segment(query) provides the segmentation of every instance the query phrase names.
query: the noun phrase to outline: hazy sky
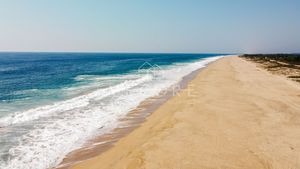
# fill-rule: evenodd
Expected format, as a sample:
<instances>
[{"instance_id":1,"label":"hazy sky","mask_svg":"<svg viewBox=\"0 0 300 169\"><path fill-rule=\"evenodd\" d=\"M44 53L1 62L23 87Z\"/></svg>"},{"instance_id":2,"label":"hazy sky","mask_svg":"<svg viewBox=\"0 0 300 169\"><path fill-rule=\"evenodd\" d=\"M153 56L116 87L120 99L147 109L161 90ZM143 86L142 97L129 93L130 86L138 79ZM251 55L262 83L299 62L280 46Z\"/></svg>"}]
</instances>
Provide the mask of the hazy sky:
<instances>
[{"instance_id":1,"label":"hazy sky","mask_svg":"<svg viewBox=\"0 0 300 169\"><path fill-rule=\"evenodd\" d=\"M79 51L102 52L195 52L230 53L235 52L240 53L251 52L300 52L300 0L117 0L10 0L0 0L0 51Z\"/></svg>"}]
</instances>

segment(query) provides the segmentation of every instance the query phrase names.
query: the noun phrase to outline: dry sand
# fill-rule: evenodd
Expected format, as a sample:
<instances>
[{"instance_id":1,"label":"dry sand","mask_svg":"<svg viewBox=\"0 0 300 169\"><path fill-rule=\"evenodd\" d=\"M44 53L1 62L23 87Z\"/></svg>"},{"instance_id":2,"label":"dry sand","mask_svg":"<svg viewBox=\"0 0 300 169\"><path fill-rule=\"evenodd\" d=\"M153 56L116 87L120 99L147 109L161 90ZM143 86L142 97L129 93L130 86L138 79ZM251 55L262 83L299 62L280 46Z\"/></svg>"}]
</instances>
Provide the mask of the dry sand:
<instances>
[{"instance_id":1,"label":"dry sand","mask_svg":"<svg viewBox=\"0 0 300 169\"><path fill-rule=\"evenodd\" d=\"M73 169L202 169L300 169L300 85L279 76L273 75L257 67L252 63L237 57L228 57L216 61L200 72L196 78L190 82L188 87L180 92L177 96L173 97L154 112L141 126L119 141L111 148L95 158L77 164Z\"/></svg>"}]
</instances>

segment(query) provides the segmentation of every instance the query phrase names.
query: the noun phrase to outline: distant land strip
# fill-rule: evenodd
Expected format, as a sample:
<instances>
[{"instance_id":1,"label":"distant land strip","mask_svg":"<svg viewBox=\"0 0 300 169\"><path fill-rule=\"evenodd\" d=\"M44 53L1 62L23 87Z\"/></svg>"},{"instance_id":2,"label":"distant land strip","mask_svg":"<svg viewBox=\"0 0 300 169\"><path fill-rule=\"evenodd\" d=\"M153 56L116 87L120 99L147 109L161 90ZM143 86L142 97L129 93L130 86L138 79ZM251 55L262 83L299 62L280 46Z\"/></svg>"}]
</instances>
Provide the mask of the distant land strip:
<instances>
[{"instance_id":1,"label":"distant land strip","mask_svg":"<svg viewBox=\"0 0 300 169\"><path fill-rule=\"evenodd\" d=\"M258 64L258 66L263 68L274 74L282 75L294 81L296 81L300 83L300 54L245 54L239 56L241 57L254 62Z\"/></svg>"}]
</instances>

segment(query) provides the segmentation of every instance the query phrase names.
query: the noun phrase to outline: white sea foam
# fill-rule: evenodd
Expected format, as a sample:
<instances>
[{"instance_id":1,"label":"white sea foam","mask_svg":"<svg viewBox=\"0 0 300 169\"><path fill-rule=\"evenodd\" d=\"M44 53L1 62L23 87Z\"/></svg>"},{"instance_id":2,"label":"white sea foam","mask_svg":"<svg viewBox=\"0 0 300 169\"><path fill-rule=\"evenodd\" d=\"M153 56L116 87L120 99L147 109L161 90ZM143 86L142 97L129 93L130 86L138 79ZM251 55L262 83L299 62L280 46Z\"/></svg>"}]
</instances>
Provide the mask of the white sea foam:
<instances>
[{"instance_id":1,"label":"white sea foam","mask_svg":"<svg viewBox=\"0 0 300 169\"><path fill-rule=\"evenodd\" d=\"M4 68L0 68L0 72L6 72L15 71L19 69L15 67L14 67L8 67Z\"/></svg>"},{"instance_id":2,"label":"white sea foam","mask_svg":"<svg viewBox=\"0 0 300 169\"><path fill-rule=\"evenodd\" d=\"M152 79L151 75L145 75L145 76L135 80L127 81L124 82L115 86L112 86L108 88L102 89L97 90L88 94L80 96L64 101L59 102L52 105L43 106L25 111L26 112L17 112L13 114L0 119L0 126L2 127L13 124L20 123L32 120L35 120L41 117L45 117L49 116L58 115L57 113L63 112L66 111L77 108L84 107L88 105L90 101L102 99L103 98L121 91L126 90L130 88L150 80Z\"/></svg>"},{"instance_id":3,"label":"white sea foam","mask_svg":"<svg viewBox=\"0 0 300 169\"><path fill-rule=\"evenodd\" d=\"M90 75L80 75L75 77L74 79L78 81L88 80L95 81L112 80L116 79L117 80L124 79L126 80L139 78L140 77L139 75L131 74L128 74L124 75L120 75L110 76L106 76Z\"/></svg>"},{"instance_id":4,"label":"white sea foam","mask_svg":"<svg viewBox=\"0 0 300 169\"><path fill-rule=\"evenodd\" d=\"M94 91L68 100L22 112L18 112L12 115L1 118L0 123L2 127L30 125L32 129L20 137L16 145L13 145L9 150L9 159L5 162L0 162L0 169L45 169L50 168L58 164L62 161L66 154L75 149L80 147L86 140L94 136L108 132L115 128L118 124L118 119L125 116L131 110L138 106L140 102L148 98L156 95L163 90L180 81L183 77L213 61L221 57L212 57L193 63L179 64L167 67L163 69L156 69L151 72L137 73L133 75L136 78L122 78L131 80L125 80L121 83L106 88L98 89ZM82 80L88 76L79 76L78 80Z\"/></svg>"}]
</instances>

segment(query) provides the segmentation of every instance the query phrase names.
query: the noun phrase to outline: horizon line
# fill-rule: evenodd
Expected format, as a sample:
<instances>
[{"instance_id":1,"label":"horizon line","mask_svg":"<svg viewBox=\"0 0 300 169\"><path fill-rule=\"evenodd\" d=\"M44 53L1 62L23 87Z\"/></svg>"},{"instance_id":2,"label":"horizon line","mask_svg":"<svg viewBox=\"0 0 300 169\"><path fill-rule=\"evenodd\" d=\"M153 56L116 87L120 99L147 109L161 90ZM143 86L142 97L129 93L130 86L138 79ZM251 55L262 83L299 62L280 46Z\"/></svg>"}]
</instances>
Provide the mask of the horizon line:
<instances>
[{"instance_id":1,"label":"horizon line","mask_svg":"<svg viewBox=\"0 0 300 169\"><path fill-rule=\"evenodd\" d=\"M230 55L234 55L243 54L241 53L227 53L229 52L224 53L220 53L204 52L139 52L121 51L1 51L0 49L0 53L76 53L81 54L79 53L96 54L101 54L99 53L108 54L128 54L215 54Z\"/></svg>"}]
</instances>

